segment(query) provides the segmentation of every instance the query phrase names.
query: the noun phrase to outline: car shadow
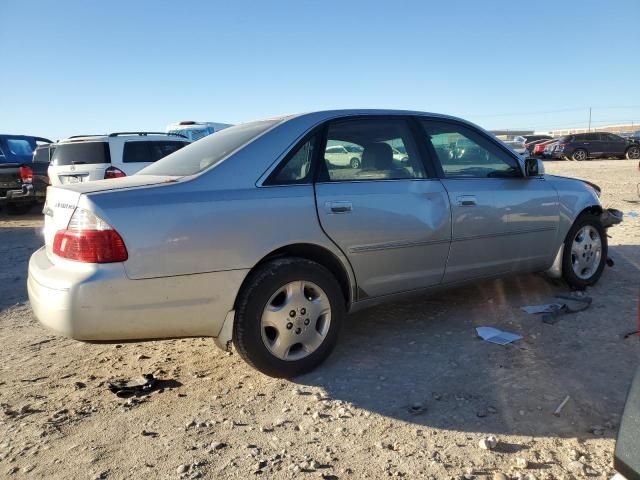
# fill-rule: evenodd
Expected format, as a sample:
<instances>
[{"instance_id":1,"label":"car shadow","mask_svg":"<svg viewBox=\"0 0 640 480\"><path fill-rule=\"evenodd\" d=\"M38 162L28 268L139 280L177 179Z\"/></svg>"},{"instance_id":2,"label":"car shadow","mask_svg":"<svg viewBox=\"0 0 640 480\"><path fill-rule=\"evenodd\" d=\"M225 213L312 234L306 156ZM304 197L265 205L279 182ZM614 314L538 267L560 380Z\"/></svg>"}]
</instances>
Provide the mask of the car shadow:
<instances>
[{"instance_id":1,"label":"car shadow","mask_svg":"<svg viewBox=\"0 0 640 480\"><path fill-rule=\"evenodd\" d=\"M32 253L45 243L41 233L42 227L34 227L34 222L25 220L24 226L3 226L3 217L0 222L0 312L17 303L23 303L27 301L27 271L29 259ZM13 218L21 218L20 223L24 217L8 217Z\"/></svg>"},{"instance_id":2,"label":"car shadow","mask_svg":"<svg viewBox=\"0 0 640 480\"><path fill-rule=\"evenodd\" d=\"M593 437L593 426L599 435L615 436L629 383L638 364L640 347L637 337L624 339L623 334L636 327L640 263L632 265L640 250L637 246L613 246L610 254L618 259L614 268L607 268L600 282L586 292L594 301L589 309L579 313L564 315L553 325L543 323L540 316L526 314L519 307L557 301L553 295L569 293L562 284L555 284L541 275L521 275L499 280L482 282L361 311L349 317L336 350L320 368L296 379L299 384L323 387L329 396L375 413L419 425L462 431L518 434L532 436ZM476 335L475 327L490 326L522 335L523 339L504 346L485 342ZM553 413L568 395L568 400L558 415Z\"/></svg>"}]
</instances>

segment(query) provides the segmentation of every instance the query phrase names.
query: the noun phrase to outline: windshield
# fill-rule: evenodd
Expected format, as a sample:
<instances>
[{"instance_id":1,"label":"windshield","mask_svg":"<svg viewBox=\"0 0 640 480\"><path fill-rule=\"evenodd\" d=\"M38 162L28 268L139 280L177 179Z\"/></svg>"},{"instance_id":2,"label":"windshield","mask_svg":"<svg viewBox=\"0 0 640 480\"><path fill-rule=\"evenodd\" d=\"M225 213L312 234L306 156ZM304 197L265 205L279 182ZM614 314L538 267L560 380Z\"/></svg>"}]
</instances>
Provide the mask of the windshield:
<instances>
[{"instance_id":1,"label":"windshield","mask_svg":"<svg viewBox=\"0 0 640 480\"><path fill-rule=\"evenodd\" d=\"M184 176L196 174L218 163L239 148L245 145L282 120L278 119L251 122L227 128L212 134L172 154L141 170L138 174L151 175Z\"/></svg>"}]
</instances>

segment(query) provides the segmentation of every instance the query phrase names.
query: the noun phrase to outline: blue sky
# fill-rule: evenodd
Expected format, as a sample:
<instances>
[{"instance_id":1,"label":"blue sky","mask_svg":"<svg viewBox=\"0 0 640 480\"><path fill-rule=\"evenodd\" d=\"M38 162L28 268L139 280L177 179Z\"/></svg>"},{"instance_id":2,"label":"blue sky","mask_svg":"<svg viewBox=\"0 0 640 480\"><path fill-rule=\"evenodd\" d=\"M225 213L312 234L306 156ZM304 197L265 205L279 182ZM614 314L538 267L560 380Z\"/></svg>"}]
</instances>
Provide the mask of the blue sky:
<instances>
[{"instance_id":1,"label":"blue sky","mask_svg":"<svg viewBox=\"0 0 640 480\"><path fill-rule=\"evenodd\" d=\"M169 122L190 119L233 123L277 114L331 108L405 108L460 115L488 128L550 128L586 125L589 105L593 107L593 123L640 121L639 0L536 1L530 2L498 1L277 1L182 2L146 1L62 1L0 0L0 132L33 134L59 138L73 134L131 130L163 130Z\"/></svg>"}]
</instances>

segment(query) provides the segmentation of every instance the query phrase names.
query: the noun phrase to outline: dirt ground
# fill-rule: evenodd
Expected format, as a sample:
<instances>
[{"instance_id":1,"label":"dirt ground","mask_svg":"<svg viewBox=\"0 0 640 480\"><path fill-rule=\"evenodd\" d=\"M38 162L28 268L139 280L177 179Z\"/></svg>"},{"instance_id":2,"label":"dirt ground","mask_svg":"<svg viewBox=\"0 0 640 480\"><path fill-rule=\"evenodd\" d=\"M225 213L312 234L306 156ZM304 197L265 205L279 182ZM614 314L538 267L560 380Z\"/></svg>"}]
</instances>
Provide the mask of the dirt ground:
<instances>
[{"instance_id":1,"label":"dirt ground","mask_svg":"<svg viewBox=\"0 0 640 480\"><path fill-rule=\"evenodd\" d=\"M40 214L17 217L0 216L0 477L57 479L202 478L434 478L521 478L530 479L611 478L614 443L627 389L640 357L639 337L622 338L637 327L640 289L640 217L626 216L623 225L610 229L610 254L616 265L606 270L598 285L586 292L594 301L587 311L563 317L552 326L520 310L521 306L548 302L568 290L534 274L481 283L366 310L350 316L334 354L318 370L289 382L268 378L249 368L235 353L228 355L216 349L211 339L189 339L115 345L84 344L56 336L39 326L29 308L25 285L29 254L42 244ZM603 204L628 212L640 212L636 187L640 179L637 162L609 160L585 162L546 162L547 172L587 179L603 187ZM149 372L162 379L162 388L140 398L120 399L107 389L106 381L115 377L134 378ZM485 342L476 337L474 327L485 325L516 332L525 338L506 347ZM498 443L493 451L479 448L479 441L493 435ZM558 417L552 414L566 396L570 397Z\"/></svg>"}]
</instances>

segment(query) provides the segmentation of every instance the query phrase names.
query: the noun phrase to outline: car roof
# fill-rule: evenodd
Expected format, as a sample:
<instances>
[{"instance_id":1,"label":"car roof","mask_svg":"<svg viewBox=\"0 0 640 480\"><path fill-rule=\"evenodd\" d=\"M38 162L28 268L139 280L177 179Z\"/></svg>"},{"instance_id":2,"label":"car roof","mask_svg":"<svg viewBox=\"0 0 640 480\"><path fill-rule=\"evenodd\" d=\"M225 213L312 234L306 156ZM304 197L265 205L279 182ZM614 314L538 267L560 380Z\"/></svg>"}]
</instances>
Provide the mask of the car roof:
<instances>
[{"instance_id":1,"label":"car roof","mask_svg":"<svg viewBox=\"0 0 640 480\"><path fill-rule=\"evenodd\" d=\"M108 134L84 135L76 135L63 139L58 142L59 144L107 141L110 139L126 137L130 139L134 139L139 141L163 139L179 141L188 141L188 139L184 136L173 133L155 132L115 132Z\"/></svg>"}]
</instances>

